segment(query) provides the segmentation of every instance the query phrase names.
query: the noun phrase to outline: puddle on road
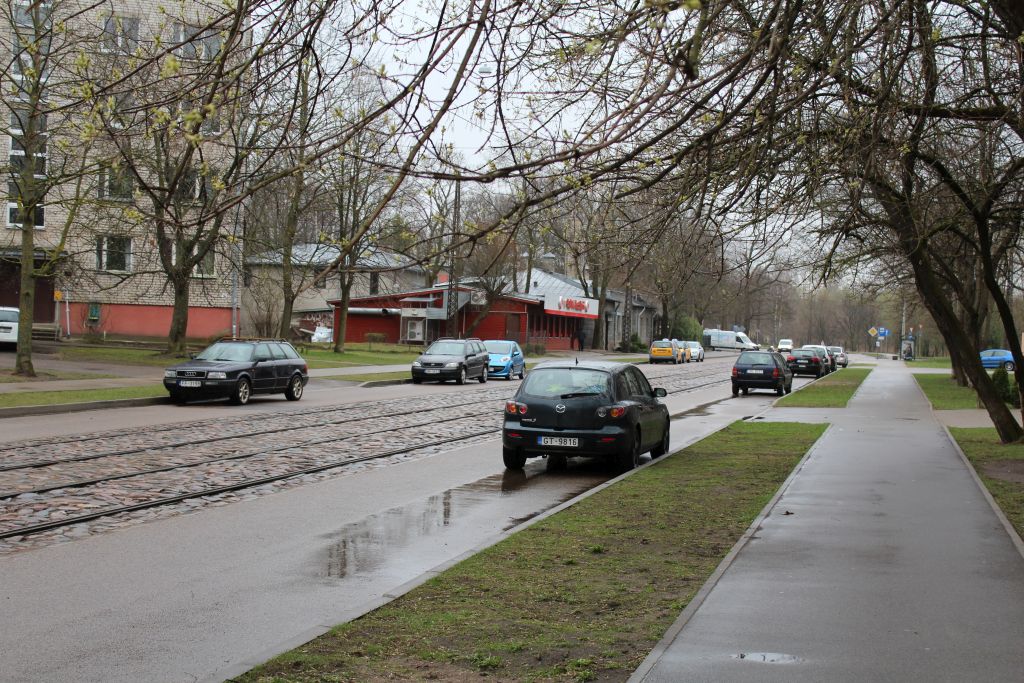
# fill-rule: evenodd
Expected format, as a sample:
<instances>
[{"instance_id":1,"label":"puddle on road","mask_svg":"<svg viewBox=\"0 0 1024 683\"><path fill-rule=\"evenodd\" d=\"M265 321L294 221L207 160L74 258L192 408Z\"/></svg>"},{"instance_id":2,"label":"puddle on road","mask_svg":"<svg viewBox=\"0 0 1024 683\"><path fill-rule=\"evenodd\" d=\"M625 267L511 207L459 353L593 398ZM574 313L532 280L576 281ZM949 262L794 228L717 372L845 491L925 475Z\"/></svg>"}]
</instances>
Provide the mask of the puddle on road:
<instances>
[{"instance_id":1,"label":"puddle on road","mask_svg":"<svg viewBox=\"0 0 1024 683\"><path fill-rule=\"evenodd\" d=\"M740 653L736 655L732 655L732 659L741 659L747 661L778 664L787 664L796 663L801 661L798 657L791 655L780 653L749 652L751 653Z\"/></svg>"},{"instance_id":2,"label":"puddle on road","mask_svg":"<svg viewBox=\"0 0 1024 683\"><path fill-rule=\"evenodd\" d=\"M415 553L417 545L429 538L452 532L452 527L464 522L482 511L482 506L495 502L495 496L515 495L546 478L566 476L566 472L548 473L543 471L544 461L538 461L538 466L528 467L526 471L510 472L485 478L408 505L372 515L342 528L333 538L341 538L328 546L326 553L326 578L342 579L375 571L409 552ZM525 517L508 519L501 530L512 528L582 493L600 483L584 467L578 474L571 466L568 475L579 481L574 485L562 486L558 494Z\"/></svg>"}]
</instances>

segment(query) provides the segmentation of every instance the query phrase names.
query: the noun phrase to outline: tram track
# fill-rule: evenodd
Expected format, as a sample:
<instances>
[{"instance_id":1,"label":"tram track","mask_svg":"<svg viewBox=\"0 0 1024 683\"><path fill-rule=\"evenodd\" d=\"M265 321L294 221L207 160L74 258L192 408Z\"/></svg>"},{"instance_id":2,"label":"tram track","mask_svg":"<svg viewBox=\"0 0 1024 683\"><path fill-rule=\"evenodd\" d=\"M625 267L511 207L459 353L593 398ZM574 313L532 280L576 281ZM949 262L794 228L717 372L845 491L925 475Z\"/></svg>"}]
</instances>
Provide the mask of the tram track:
<instances>
[{"instance_id":1,"label":"tram track","mask_svg":"<svg viewBox=\"0 0 1024 683\"><path fill-rule=\"evenodd\" d=\"M491 416L496 420L501 412L489 400L504 400L510 392L482 388L460 397L467 400L456 404L436 405L450 396L435 395L412 401L402 400L402 409L379 412L395 400L379 401L273 416L290 424L286 426L227 434L200 440L183 440L105 453L1 466L0 473L41 469L49 466L68 465L101 459L169 451L235 440L277 436L300 430L325 429L340 425L364 424L368 429L349 434L326 434L314 439L275 446L263 444L249 449L199 461L171 463L162 466L70 481L54 482L31 488L0 493L0 513L6 508L16 508L24 499L60 493L49 519L28 524L4 522L0 514L0 540L21 538L114 516L257 487L276 482L469 440L499 433L501 424L485 428L474 421ZM300 460L296 451L367 438L372 435L413 431L469 420L465 431L447 435L443 438L429 438L363 455L324 459L270 473L263 471L250 475L224 470L209 478L240 476L238 480L201 488L181 489L145 500L110 506L94 505L88 496L63 496L68 491L135 479L144 484L145 477L194 470L193 480L206 478L203 467L234 462L260 469L261 463L269 470L280 469L291 460ZM721 368L698 369L685 375L652 367L646 370L653 381L665 384L670 395L723 383ZM389 420L420 412L431 413L431 419L413 424L402 424L386 429L374 428L373 420ZM149 490L164 491L181 483L156 481L139 489L124 489L120 498L133 500L146 495ZM86 444L105 438L102 432L85 439L66 439L36 440L32 445L40 448ZM158 432L192 433L200 427L219 427L219 421L204 421L162 428ZM464 409L469 405L483 408L443 418L439 412ZM332 413L346 413L344 418L322 420L314 419ZM262 414L244 418L250 422L267 423ZM114 495L96 496L100 501L118 497ZM0 452L16 450L19 445L11 445Z\"/></svg>"}]
</instances>

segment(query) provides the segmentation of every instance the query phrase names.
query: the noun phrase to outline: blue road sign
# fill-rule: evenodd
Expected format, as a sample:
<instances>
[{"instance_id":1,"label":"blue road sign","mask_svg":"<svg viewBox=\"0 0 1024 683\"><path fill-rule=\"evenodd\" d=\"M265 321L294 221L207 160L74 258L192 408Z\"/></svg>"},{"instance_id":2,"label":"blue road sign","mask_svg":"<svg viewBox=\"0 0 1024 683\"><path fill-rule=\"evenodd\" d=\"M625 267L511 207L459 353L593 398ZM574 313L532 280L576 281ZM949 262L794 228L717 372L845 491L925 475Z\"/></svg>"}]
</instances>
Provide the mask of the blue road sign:
<instances>
[{"instance_id":1,"label":"blue road sign","mask_svg":"<svg viewBox=\"0 0 1024 683\"><path fill-rule=\"evenodd\" d=\"M888 329L883 327L879 327L878 330L878 336L883 338L887 337L889 333Z\"/></svg>"}]
</instances>

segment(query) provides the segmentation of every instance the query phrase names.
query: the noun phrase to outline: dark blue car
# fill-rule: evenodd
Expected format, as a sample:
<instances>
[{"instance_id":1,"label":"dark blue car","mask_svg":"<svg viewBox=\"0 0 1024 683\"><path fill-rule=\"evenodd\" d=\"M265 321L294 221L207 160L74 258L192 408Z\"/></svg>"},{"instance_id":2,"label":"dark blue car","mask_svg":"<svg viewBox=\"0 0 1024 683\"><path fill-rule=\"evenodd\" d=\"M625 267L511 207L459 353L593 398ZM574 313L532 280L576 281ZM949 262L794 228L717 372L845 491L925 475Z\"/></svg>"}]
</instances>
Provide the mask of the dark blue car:
<instances>
[{"instance_id":1,"label":"dark blue car","mask_svg":"<svg viewBox=\"0 0 1024 683\"><path fill-rule=\"evenodd\" d=\"M495 378L503 378L511 380L513 376L518 376L521 380L525 375L525 357L517 342L509 340L487 340L483 342L489 354L488 376Z\"/></svg>"},{"instance_id":2,"label":"dark blue car","mask_svg":"<svg viewBox=\"0 0 1024 683\"><path fill-rule=\"evenodd\" d=\"M1012 355L1010 351L1002 349L989 349L981 352L980 357L982 364L984 368L996 368L1003 367L1006 371L1010 372L1015 369L1015 363Z\"/></svg>"}]
</instances>

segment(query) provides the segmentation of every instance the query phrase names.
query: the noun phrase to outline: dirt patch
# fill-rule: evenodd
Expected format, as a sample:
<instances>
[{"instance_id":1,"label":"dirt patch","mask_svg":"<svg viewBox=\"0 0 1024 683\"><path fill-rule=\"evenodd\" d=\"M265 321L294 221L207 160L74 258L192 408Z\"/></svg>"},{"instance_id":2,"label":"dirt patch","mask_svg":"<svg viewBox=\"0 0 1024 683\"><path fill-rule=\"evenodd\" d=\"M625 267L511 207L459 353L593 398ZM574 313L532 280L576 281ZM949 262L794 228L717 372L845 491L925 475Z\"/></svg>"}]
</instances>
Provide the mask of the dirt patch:
<instances>
[{"instance_id":1,"label":"dirt patch","mask_svg":"<svg viewBox=\"0 0 1024 683\"><path fill-rule=\"evenodd\" d=\"M1016 459L1009 459L1005 460L990 460L980 465L981 472L986 476L995 479L1020 484L1024 484L1024 460Z\"/></svg>"}]
</instances>

